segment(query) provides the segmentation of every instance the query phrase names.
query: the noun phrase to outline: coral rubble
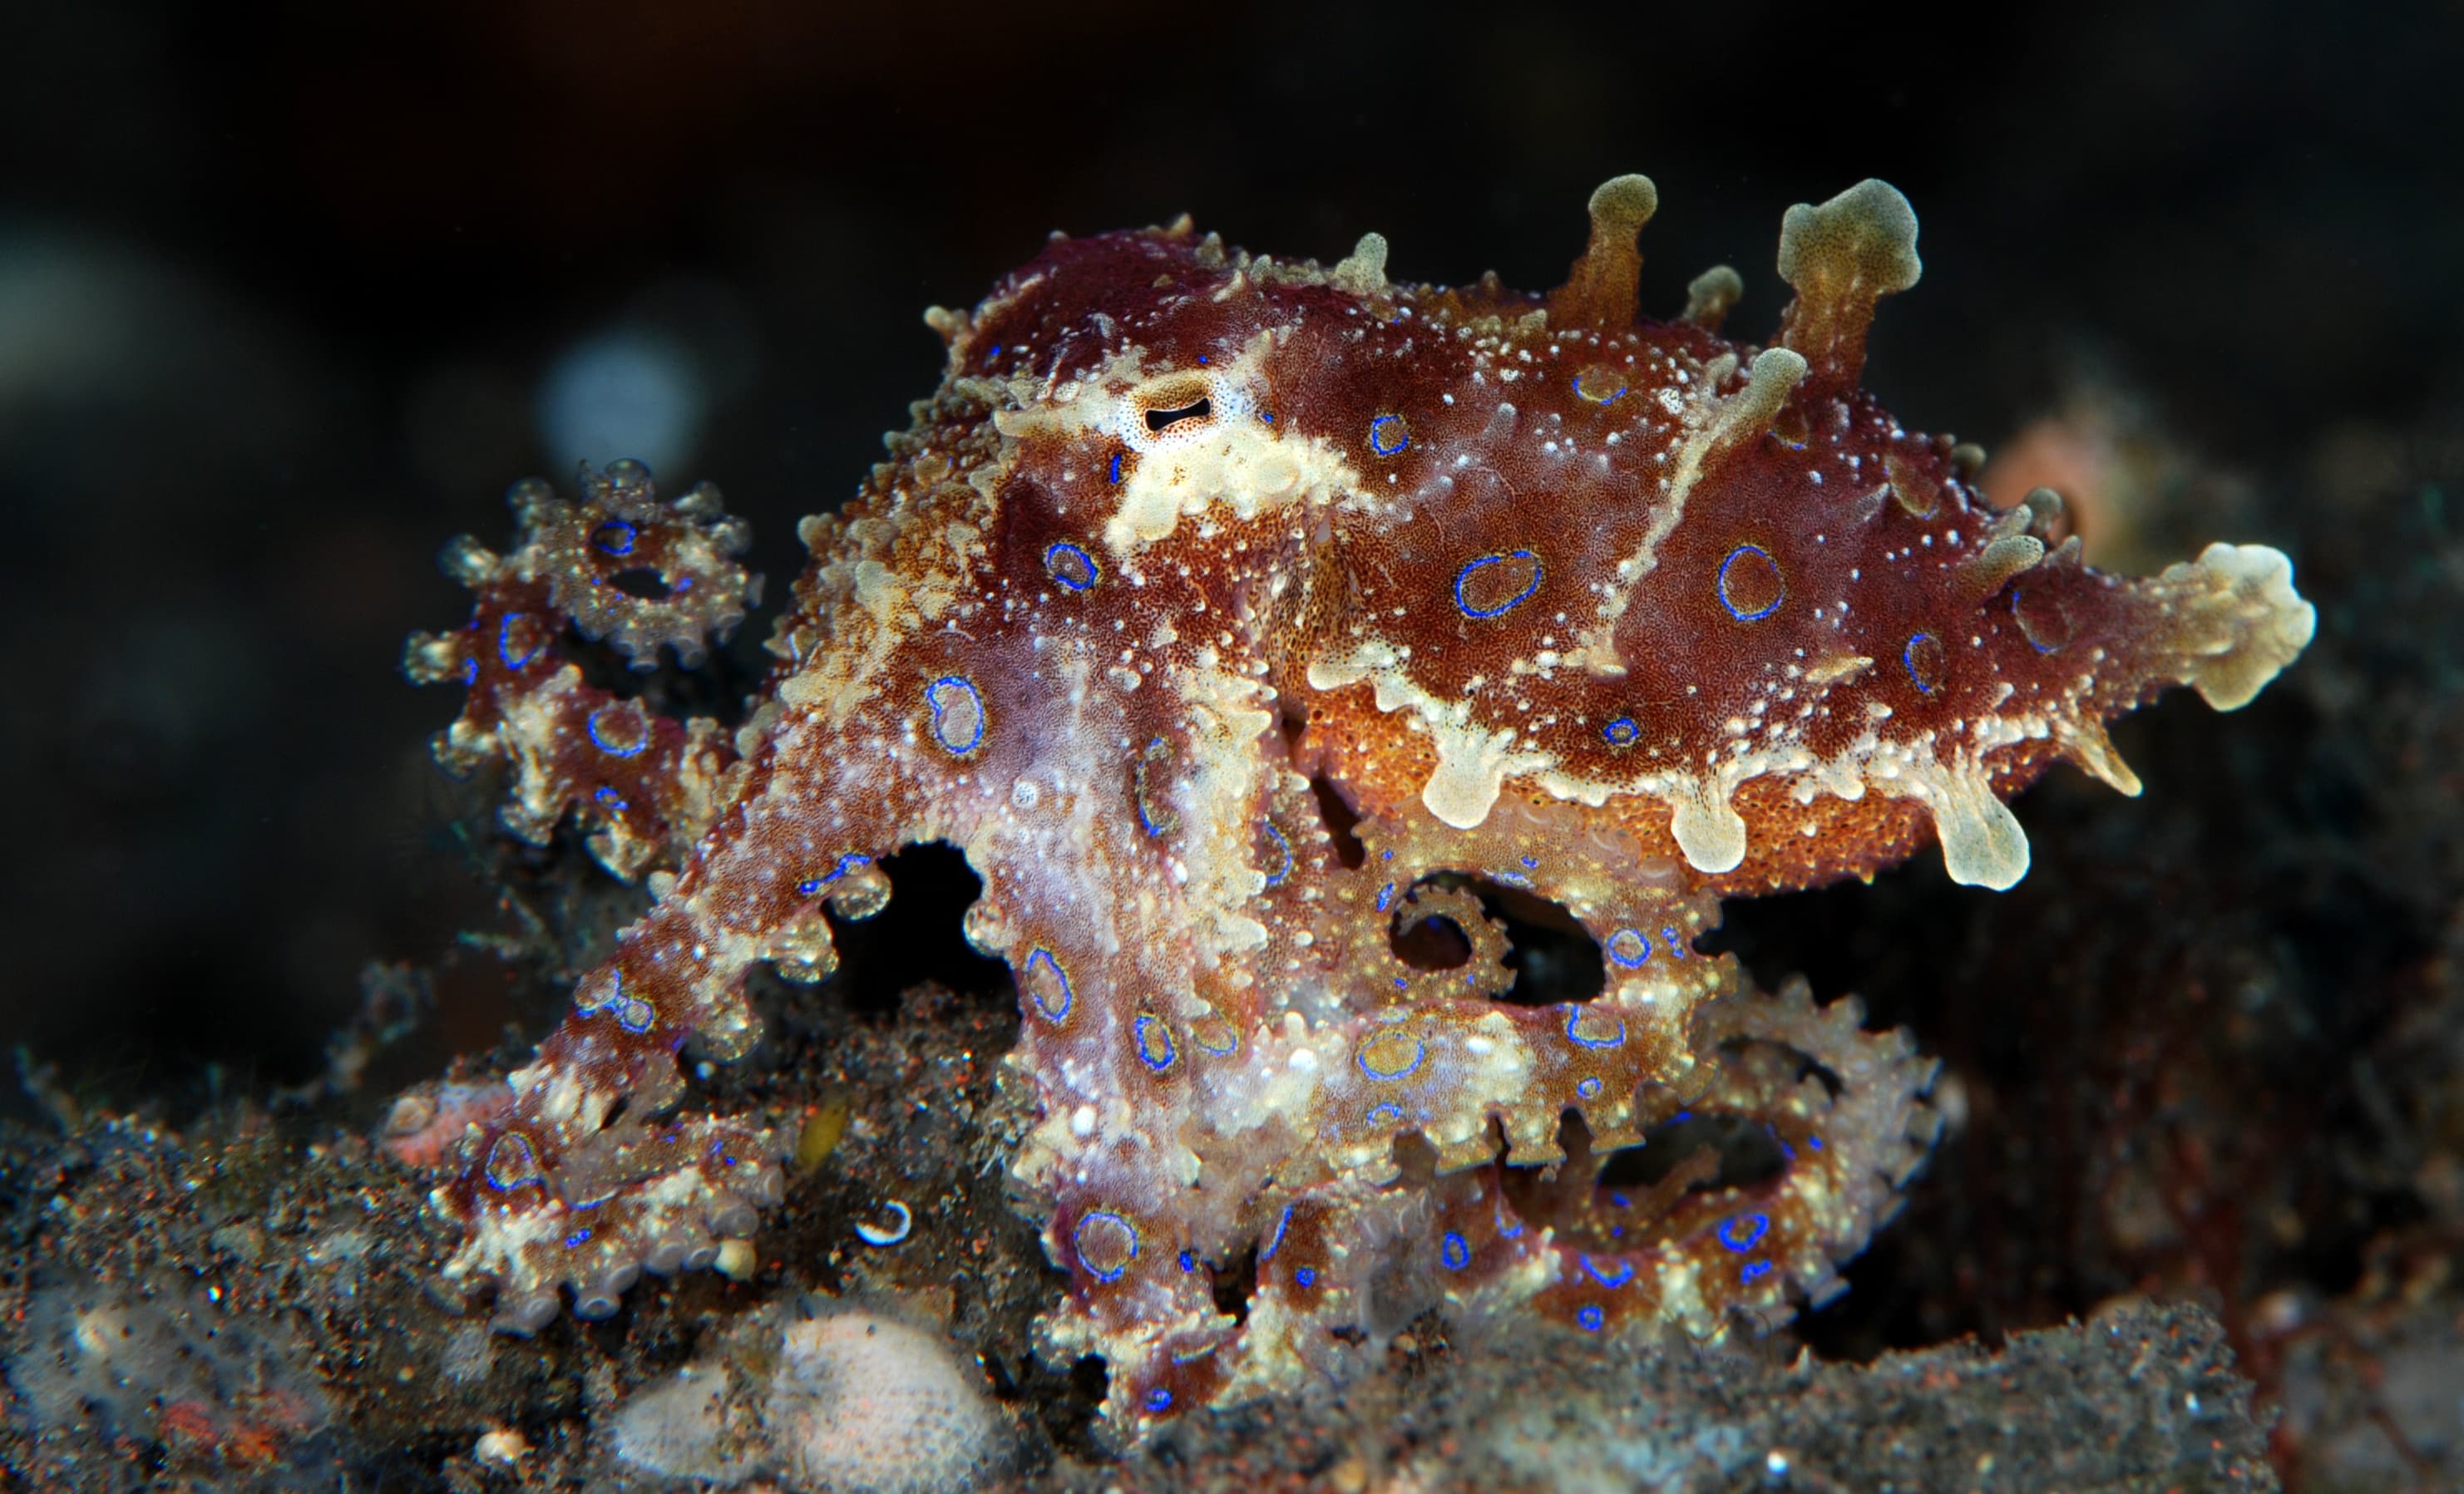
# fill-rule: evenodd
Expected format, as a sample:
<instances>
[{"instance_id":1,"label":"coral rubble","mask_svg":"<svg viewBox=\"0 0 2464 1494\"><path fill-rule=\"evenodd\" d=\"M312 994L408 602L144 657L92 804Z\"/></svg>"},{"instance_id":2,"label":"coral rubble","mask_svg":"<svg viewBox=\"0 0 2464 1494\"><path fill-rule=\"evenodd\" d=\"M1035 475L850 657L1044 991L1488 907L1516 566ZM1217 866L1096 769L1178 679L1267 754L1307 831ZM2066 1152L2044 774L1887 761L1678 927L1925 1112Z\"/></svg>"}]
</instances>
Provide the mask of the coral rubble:
<instances>
[{"instance_id":1,"label":"coral rubble","mask_svg":"<svg viewBox=\"0 0 2464 1494\"><path fill-rule=\"evenodd\" d=\"M1732 961L1698 951L1722 898L1871 875L1936 838L1953 879L2002 890L2027 871L2028 840L2005 801L2061 758L2135 794L2103 724L2176 683L2235 709L2301 651L2314 622L2277 551L2223 544L2145 580L2088 569L2051 492L2000 511L1982 500L1969 450L1908 431L1857 386L1876 301L1917 281L1914 215L1880 182L1786 214L1778 270L1797 293L1768 348L1721 336L1739 277L1706 273L1677 321L1638 320L1636 236L1657 204L1648 180L1624 176L1593 196L1591 244L1552 295L1395 283L1377 236L1331 269L1244 254L1181 225L1052 244L971 313L935 312L950 371L853 501L801 531L814 557L770 643L778 667L742 729L663 717L563 659L567 623L649 667L664 645L689 663L758 598L713 493L664 503L636 464L590 474L578 506L517 487L521 545L504 558L460 540L447 561L480 600L464 629L411 641L413 676L471 688L439 758L513 769L507 825L536 839L572 813L609 871L645 878L653 906L575 989L575 1011L471 1128L434 1204L464 1235L445 1275L515 1332L613 1313L639 1274L717 1263L781 1197L786 1139L757 1117L691 1114L679 1057L739 1059L759 1036L744 982L757 964L809 982L835 968L831 920L868 917L889 897L880 859L919 841L957 845L984 883L965 931L1015 973L1023 1025L1012 1056L1036 1115L1009 1168L1069 1286L1040 1335L1050 1358L1103 1357L1111 1433L1133 1440L1185 1410L1360 1373L1405 1324L1434 1307L1465 1323L1533 1311L1588 1333L1664 1321L1705 1339L1830 1293L1931 1143L1930 1069L1903 1036L1863 1033L1857 1006L1752 990Z\"/></svg>"}]
</instances>

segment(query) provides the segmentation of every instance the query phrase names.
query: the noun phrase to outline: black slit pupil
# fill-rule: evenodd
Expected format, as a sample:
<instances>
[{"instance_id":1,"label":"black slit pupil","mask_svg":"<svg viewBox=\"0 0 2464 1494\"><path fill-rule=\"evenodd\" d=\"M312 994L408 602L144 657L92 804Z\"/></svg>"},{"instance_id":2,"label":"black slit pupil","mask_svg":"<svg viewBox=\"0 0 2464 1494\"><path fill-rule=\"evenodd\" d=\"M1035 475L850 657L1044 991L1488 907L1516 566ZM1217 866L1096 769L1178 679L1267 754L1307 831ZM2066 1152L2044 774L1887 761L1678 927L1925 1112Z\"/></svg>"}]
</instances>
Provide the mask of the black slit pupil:
<instances>
[{"instance_id":1,"label":"black slit pupil","mask_svg":"<svg viewBox=\"0 0 2464 1494\"><path fill-rule=\"evenodd\" d=\"M1201 398L1192 404L1172 409L1149 409L1145 417L1152 432L1159 432L1177 422L1188 419L1203 420L1211 415L1210 400Z\"/></svg>"}]
</instances>

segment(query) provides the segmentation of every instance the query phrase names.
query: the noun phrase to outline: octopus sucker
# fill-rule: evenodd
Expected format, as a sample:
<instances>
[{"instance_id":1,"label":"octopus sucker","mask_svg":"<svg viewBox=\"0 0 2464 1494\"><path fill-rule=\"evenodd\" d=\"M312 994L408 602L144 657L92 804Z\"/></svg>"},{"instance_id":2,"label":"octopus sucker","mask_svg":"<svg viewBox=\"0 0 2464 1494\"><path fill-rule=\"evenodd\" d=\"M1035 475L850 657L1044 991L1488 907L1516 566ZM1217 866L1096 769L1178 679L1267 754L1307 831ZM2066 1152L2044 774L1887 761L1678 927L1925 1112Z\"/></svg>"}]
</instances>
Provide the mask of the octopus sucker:
<instances>
[{"instance_id":1,"label":"octopus sucker","mask_svg":"<svg viewBox=\"0 0 2464 1494\"><path fill-rule=\"evenodd\" d=\"M1053 240L970 312L933 311L948 374L845 507L799 526L812 556L770 641L773 669L741 727L668 716L593 683L573 655L595 639L635 664L695 662L759 601L742 533L708 488L667 501L638 463L585 472L579 500L518 485L513 551L457 540L445 563L477 599L463 628L410 641L410 676L469 691L435 755L455 772L504 765L508 831L539 842L567 826L653 900L495 1103L481 1105L431 1203L462 1235L444 1275L509 1333L618 1312L643 1275L728 1264L784 1192L783 1141L756 1116L704 1113L678 1054L728 1063L760 1034L743 984L757 965L821 981L837 968L828 919L876 912L891 893L880 859L922 841L958 846L984 885L964 934L1014 973L1023 1025L1010 1064L1036 1111L1008 1166L1057 1273L1038 1351L1107 1362L1102 1428L1125 1444L1181 1413L1355 1374L1417 1313L1550 1319L1574 1333L1764 1329L1841 1289L1837 1272L1894 1214L1940 1128L1914 1042L1793 982L1770 995L1700 944L1726 898L1870 877L1935 841L1954 880L2002 890L2026 875L2029 841L2008 801L2058 759L2137 795L2105 724L2176 684L2236 710L2300 654L2316 623L2278 551L2221 543L2149 579L2088 568L2050 491L1997 512L1975 484L1974 450L1913 432L1859 386L1879 301L1918 284L1916 215L1875 181L1784 215L1776 271L1795 294L1768 346L1725 335L1743 281L1725 266L1695 276L1676 320L1639 317L1640 235L1660 204L1647 177L1620 176L1591 197L1589 241L1555 292L1412 284L1375 233L1332 267L1249 255L1189 225ZM1253 1258L1244 1318L1218 1307L1216 1275Z\"/></svg>"}]
</instances>

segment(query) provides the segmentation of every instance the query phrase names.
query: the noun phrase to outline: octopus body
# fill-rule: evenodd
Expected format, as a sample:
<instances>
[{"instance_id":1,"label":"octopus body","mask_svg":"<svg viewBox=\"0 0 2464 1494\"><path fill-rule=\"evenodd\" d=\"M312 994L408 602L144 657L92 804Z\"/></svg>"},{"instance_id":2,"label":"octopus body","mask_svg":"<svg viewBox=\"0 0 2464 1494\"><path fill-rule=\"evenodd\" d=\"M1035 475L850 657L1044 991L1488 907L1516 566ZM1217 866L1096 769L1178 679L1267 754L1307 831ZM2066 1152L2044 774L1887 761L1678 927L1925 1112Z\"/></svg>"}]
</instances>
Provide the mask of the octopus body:
<instances>
[{"instance_id":1,"label":"octopus body","mask_svg":"<svg viewBox=\"0 0 2464 1494\"><path fill-rule=\"evenodd\" d=\"M467 1232L448 1277L493 1297L501 1329L613 1312L638 1274L707 1264L781 1196L780 1140L749 1121L689 1112L678 1050L726 1060L757 1035L742 985L757 963L819 980L834 964L826 910L859 918L888 897L879 859L919 841L958 846L984 885L964 930L1015 973L1037 1123L1010 1165L1068 1288L1040 1327L1045 1353L1107 1361L1106 1421L1124 1439L1185 1410L1343 1375L1418 1313L1541 1313L1582 1332L1665 1322L1704 1338L1827 1296L1932 1143L1931 1069L1902 1034L1865 1034L1855 1003L1753 991L1732 960L1697 952L1723 898L1870 875L1937 839L1954 879L2004 889L2027 870L2027 838L2004 802L2060 758L2135 794L2102 723L2182 682L2222 710L2243 705L2308 642L2313 619L2277 551L2230 544L2137 581L2087 568L2050 492L1997 512L1972 483L1972 451L1907 430L1857 386L1876 300L1917 281L1914 215L1880 182L1786 214L1777 267L1796 295L1768 347L1724 338L1736 275L1700 275L1676 320L1637 318L1638 235L1657 198L1641 176L1595 193L1589 247L1551 295L1393 283L1376 235L1331 269L1244 254L1188 226L1055 241L969 314L934 312L949 372L852 502L802 527L813 558L770 645L779 661L756 714L732 738L589 686L554 645L568 621L647 662L663 646L692 656L752 605L740 535L705 489L669 504L631 463L590 474L579 505L517 488L524 543L503 558L462 541L448 561L481 599L467 628L412 640L412 674L469 682L470 703L438 750L455 767L500 756L515 771L507 824L537 840L571 815L611 871L648 876L654 905L577 988L573 1014L470 1131L435 1206Z\"/></svg>"}]
</instances>

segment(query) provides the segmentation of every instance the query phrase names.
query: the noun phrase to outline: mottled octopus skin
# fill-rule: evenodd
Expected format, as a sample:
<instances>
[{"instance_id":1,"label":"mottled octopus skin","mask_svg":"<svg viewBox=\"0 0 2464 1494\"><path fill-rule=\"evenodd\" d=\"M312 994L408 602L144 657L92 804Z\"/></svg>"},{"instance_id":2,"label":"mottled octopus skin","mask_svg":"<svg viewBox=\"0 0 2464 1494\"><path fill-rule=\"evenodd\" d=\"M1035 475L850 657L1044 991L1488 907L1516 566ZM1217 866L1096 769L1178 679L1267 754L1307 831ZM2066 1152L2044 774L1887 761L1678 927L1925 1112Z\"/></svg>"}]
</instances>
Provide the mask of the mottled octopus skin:
<instances>
[{"instance_id":1,"label":"mottled octopus skin","mask_svg":"<svg viewBox=\"0 0 2464 1494\"><path fill-rule=\"evenodd\" d=\"M2101 724L2179 682L2231 710L2299 653L2313 624L2277 552L2222 545L2147 580L2085 567L2051 493L1997 513L1971 483L1969 452L1904 429L1857 386L1876 298L1916 282L1915 218L1876 182L1786 215L1779 270L1797 293L1769 348L1723 339L1735 274L1701 275L1680 320L1638 320L1636 235L1656 203L1647 180L1626 176L1595 194L1591 245L1555 294L1392 284L1375 235L1331 270L1248 256L1180 226L1052 243L970 315L936 312L949 375L851 503L802 528L813 558L772 641L777 671L735 741L598 692L548 644L570 617L644 661L734 625L753 598L711 494L667 506L631 463L593 475L579 509L517 489L526 543L501 560L466 541L448 556L481 602L461 632L412 641L413 675L468 680L473 699L439 752L459 768L500 754L517 775L507 824L536 840L569 811L620 876L648 872L655 900L466 1146L435 1204L468 1233L447 1277L495 1295L500 1328L613 1312L638 1271L706 1263L780 1195L779 1139L753 1119L687 1115L675 1054L740 1055L758 1029L741 990L757 962L817 980L835 963L824 905L862 917L888 896L878 858L918 841L957 845L984 882L965 933L1016 973L1037 1122L1011 1167L1068 1290L1041 1327L1045 1354L1108 1362L1107 1426L1125 1440L1184 1409L1343 1376L1417 1312L1539 1312L1584 1331L1665 1322L1702 1338L1831 1293L1932 1141L1931 1069L1901 1034L1862 1034L1857 1004L1753 992L1732 961L1695 951L1722 898L1871 875L1937 837L1955 879L2005 889L2027 869L2027 840L2004 802L2061 757L2135 794ZM1598 948L1599 993L1544 1006L1511 1000L1502 903L1570 915ZM1600 1175L1607 1153L1690 1125L1764 1138L1769 1175L1724 1177L1706 1150L1650 1185ZM1450 923L1469 958L1410 957L1405 933ZM1219 1309L1216 1281L1256 1252L1244 1316ZM612 584L627 567L659 573L664 600Z\"/></svg>"}]
</instances>

